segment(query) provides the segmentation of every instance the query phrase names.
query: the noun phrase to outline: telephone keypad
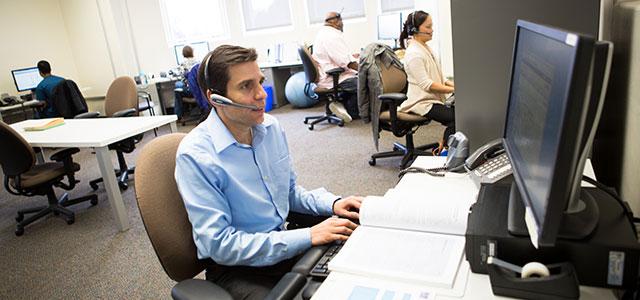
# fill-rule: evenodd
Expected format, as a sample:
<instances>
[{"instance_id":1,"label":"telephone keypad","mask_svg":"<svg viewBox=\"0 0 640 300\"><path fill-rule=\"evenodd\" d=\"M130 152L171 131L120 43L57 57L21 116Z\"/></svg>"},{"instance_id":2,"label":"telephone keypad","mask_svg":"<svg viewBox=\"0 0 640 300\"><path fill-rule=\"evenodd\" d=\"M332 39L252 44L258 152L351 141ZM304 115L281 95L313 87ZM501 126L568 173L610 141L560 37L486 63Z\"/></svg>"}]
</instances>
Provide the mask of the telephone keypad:
<instances>
[{"instance_id":1,"label":"telephone keypad","mask_svg":"<svg viewBox=\"0 0 640 300\"><path fill-rule=\"evenodd\" d=\"M493 183L511 174L511 166L510 162L506 153L503 153L489 160L472 172L475 176L479 181L479 183Z\"/></svg>"}]
</instances>

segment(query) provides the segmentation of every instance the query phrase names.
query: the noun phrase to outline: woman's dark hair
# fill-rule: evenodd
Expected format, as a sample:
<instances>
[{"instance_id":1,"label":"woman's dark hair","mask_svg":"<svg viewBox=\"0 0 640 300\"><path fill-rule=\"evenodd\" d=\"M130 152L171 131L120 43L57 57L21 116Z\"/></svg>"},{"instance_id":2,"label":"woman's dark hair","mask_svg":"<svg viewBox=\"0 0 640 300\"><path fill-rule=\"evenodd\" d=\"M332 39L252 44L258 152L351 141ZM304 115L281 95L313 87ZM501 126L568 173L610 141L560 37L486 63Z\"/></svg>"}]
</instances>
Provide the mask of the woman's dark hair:
<instances>
[{"instance_id":1,"label":"woman's dark hair","mask_svg":"<svg viewBox=\"0 0 640 300\"><path fill-rule=\"evenodd\" d=\"M225 45L221 45L205 56L198 70L197 80L201 90L205 96L208 89L211 89L215 93L226 96L227 89L227 84L229 80L229 68L234 65L246 62L257 61L257 54L254 48L244 48L239 46Z\"/></svg>"},{"instance_id":2,"label":"woman's dark hair","mask_svg":"<svg viewBox=\"0 0 640 300\"><path fill-rule=\"evenodd\" d=\"M426 21L429 16L429 14L425 12L420 10L421 11L415 11L407 16L407 18L404 23L402 31L399 38L401 48L404 49L406 48L405 43L407 39L415 33L419 31L419 26Z\"/></svg>"}]
</instances>

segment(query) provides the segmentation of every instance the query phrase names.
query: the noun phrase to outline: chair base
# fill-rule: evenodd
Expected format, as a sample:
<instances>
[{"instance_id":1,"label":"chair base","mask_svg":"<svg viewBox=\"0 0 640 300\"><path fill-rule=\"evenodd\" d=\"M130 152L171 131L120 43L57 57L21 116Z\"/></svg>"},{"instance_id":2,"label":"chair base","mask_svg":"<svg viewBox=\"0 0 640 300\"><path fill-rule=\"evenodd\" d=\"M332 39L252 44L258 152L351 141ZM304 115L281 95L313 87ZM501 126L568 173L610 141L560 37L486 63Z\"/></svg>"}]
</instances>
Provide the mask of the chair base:
<instances>
[{"instance_id":1,"label":"chair base","mask_svg":"<svg viewBox=\"0 0 640 300\"><path fill-rule=\"evenodd\" d=\"M314 125L324 121L326 121L330 124L335 124L339 126L339 127L343 127L344 125L344 121L335 115L331 113L325 113L324 115L305 117L304 122L304 124L309 124L308 128L309 130L313 130L314 129ZM310 120L314 120L310 122L309 123Z\"/></svg>"},{"instance_id":2,"label":"chair base","mask_svg":"<svg viewBox=\"0 0 640 300\"><path fill-rule=\"evenodd\" d=\"M49 202L49 206L42 206L19 210L16 219L17 222L15 234L21 237L24 233L24 227L49 214L52 213L57 216L60 215L66 220L67 224L72 225L75 221L75 213L65 208L66 207L83 202L90 201L92 206L97 205L98 201L97 195L93 194L73 199L68 199L68 194L64 193L59 199L56 198L54 192L51 190L47 195ZM31 214L36 213L26 219L24 219L26 214Z\"/></svg>"},{"instance_id":3,"label":"chair base","mask_svg":"<svg viewBox=\"0 0 640 300\"><path fill-rule=\"evenodd\" d=\"M119 170L114 170L115 174L117 178L118 185L121 190L126 190L128 189L128 185L129 175L133 175L135 172L135 167L131 167L133 168L126 169L123 173ZM94 191L98 189L98 183L102 182L105 180L103 178L100 178L90 181L90 185L91 187Z\"/></svg>"},{"instance_id":4,"label":"chair base","mask_svg":"<svg viewBox=\"0 0 640 300\"><path fill-rule=\"evenodd\" d=\"M431 149L439 147L439 143L433 143L421 146L410 148L402 144L395 142L394 144L393 151L382 152L378 153L372 155L369 161L369 165L374 166L376 165L376 160L380 158L397 157L402 156L401 165L400 163L401 168L405 168L414 161L417 156L432 156Z\"/></svg>"}]
</instances>

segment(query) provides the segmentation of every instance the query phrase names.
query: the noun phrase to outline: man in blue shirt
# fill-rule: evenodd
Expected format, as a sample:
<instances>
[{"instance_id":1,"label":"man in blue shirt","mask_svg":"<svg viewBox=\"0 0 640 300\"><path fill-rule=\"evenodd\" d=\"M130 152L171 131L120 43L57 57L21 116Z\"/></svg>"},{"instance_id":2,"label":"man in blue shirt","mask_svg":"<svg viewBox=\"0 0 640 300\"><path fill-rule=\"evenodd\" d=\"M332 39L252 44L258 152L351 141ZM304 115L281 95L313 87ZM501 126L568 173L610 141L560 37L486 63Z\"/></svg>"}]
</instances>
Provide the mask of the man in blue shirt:
<instances>
[{"instance_id":1,"label":"man in blue shirt","mask_svg":"<svg viewBox=\"0 0 640 300\"><path fill-rule=\"evenodd\" d=\"M42 102L45 102L46 104L40 117L45 118L55 117L59 116L52 102L52 96L54 88L64 80L64 78L57 76L51 74L51 67L48 61L40 60L37 65L40 75L43 79L37 86L35 90L36 95L36 99Z\"/></svg>"},{"instance_id":2,"label":"man in blue shirt","mask_svg":"<svg viewBox=\"0 0 640 300\"><path fill-rule=\"evenodd\" d=\"M193 236L200 259L210 259L215 262L207 270L207 278L226 289L235 299L262 299L293 264L294 258L313 246L347 239L357 225L348 219L357 219L362 197L339 198L322 188L308 191L297 185L285 134L277 120L264 112L266 94L262 86L264 77L256 61L257 55L254 49L223 45L208 54L200 67L198 77L199 85L213 107L208 118L189 133L181 143L177 153L175 177L193 228ZM290 211L327 216L334 214L345 218L330 218L310 228L286 230L285 221ZM224 96L229 99L213 101L212 94Z\"/></svg>"}]
</instances>

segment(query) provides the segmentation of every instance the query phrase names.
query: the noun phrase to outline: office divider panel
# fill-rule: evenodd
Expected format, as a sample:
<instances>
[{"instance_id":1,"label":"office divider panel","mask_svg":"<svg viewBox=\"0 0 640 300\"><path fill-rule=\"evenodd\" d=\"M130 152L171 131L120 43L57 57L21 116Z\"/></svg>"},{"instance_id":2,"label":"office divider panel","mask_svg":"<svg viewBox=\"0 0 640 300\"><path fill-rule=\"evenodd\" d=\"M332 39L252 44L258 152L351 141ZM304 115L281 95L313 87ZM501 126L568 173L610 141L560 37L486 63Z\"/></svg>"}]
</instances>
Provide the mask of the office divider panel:
<instances>
[{"instance_id":1,"label":"office divider panel","mask_svg":"<svg viewBox=\"0 0 640 300\"><path fill-rule=\"evenodd\" d=\"M509 1L499 0L451 0L454 70L456 89L456 129L464 132L470 138L472 151L494 138L502 136L505 120L508 88L516 20L521 19L557 27L598 37L600 6L600 0L513 0Z\"/></svg>"}]
</instances>

